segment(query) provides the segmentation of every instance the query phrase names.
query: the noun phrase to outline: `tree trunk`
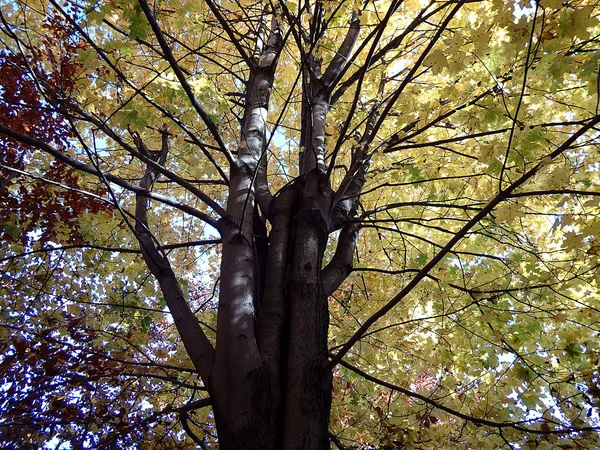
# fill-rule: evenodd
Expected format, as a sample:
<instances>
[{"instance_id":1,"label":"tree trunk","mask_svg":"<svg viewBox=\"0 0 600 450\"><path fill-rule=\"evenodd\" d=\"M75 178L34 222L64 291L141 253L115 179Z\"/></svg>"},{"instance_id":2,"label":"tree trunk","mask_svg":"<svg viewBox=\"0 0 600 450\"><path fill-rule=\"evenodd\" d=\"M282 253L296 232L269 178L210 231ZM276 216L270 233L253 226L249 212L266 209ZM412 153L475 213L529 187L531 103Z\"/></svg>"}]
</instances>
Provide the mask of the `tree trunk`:
<instances>
[{"instance_id":1,"label":"tree trunk","mask_svg":"<svg viewBox=\"0 0 600 450\"><path fill-rule=\"evenodd\" d=\"M274 202L268 257L265 267L252 268L248 261L257 260L252 254L252 246L239 233L239 229L227 224L223 246L223 277L220 302L226 304L220 312L219 326L231 328L229 342L218 341L215 369L211 375L210 387L221 449L275 449L320 450L329 448L328 429L331 400L331 376L326 372L328 320L327 297L321 283L321 268L328 232L319 204L327 202L327 194L314 189L322 175L315 171L285 189ZM257 305L258 317L251 315L257 338L257 347L250 341L253 333L238 306L234 309L228 308L235 298L242 303L250 304L255 284L252 277L261 271L266 273L263 292L254 295L262 301Z\"/></svg>"},{"instance_id":2,"label":"tree trunk","mask_svg":"<svg viewBox=\"0 0 600 450\"><path fill-rule=\"evenodd\" d=\"M292 271L290 275L290 319L285 400L283 448L291 450L315 450L329 448L327 436L331 403L331 377L323 371L327 361L327 346L328 320L327 297L324 293L321 282L321 266L327 238L327 227L318 206L317 199L304 189L298 202Z\"/></svg>"},{"instance_id":3,"label":"tree trunk","mask_svg":"<svg viewBox=\"0 0 600 450\"><path fill-rule=\"evenodd\" d=\"M323 257L329 233L333 230L334 194L330 187L325 158L326 117L329 110L331 89L344 66L359 31L359 20L353 15L352 24L338 54L321 76L321 61L310 57L302 70L304 74L300 142L303 149L299 159L300 175L273 198L267 183L267 115L281 43L277 14L273 14L270 36L258 38L246 89L246 104L237 159L232 165L226 218L222 224L222 265L215 363L207 383L214 408L220 450L260 449L271 450L324 450L329 448L328 431L332 392L332 378L328 363L328 296L346 276L352 260L356 228L344 230L342 244L323 278ZM348 185L362 185L355 169L348 180ZM266 220L271 227L267 238ZM355 164L362 164L362 158L356 158Z\"/></svg>"}]
</instances>

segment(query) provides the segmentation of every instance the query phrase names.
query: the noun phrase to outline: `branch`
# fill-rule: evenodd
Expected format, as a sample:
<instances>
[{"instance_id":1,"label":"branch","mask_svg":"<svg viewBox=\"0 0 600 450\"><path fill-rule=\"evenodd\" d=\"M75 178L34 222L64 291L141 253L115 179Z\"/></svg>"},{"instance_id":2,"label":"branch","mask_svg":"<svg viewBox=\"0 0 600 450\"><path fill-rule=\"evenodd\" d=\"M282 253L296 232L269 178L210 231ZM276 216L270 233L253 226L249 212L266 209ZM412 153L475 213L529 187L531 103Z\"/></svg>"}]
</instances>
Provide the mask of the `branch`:
<instances>
[{"instance_id":1,"label":"branch","mask_svg":"<svg viewBox=\"0 0 600 450\"><path fill-rule=\"evenodd\" d=\"M139 195L155 200L173 207L200 219L217 230L221 230L218 222L205 213L171 198L145 190L139 186L124 180L110 173L99 171L88 165L66 155L38 139L22 134L0 124L0 133L1 133L20 142L34 147L51 155L62 162L78 170L91 174L100 178L103 177L107 180Z\"/></svg>"},{"instance_id":2,"label":"branch","mask_svg":"<svg viewBox=\"0 0 600 450\"><path fill-rule=\"evenodd\" d=\"M416 185L420 184L452 179L461 179L485 176L481 174L472 173L474 174L459 175L455 176L440 177L436 177L427 179L411 181L407 182L391 183L388 182L380 184L376 186L363 191L360 194L361 196L375 191L387 187L394 187Z\"/></svg>"},{"instance_id":3,"label":"branch","mask_svg":"<svg viewBox=\"0 0 600 450\"><path fill-rule=\"evenodd\" d=\"M340 224L344 224L348 219L356 217L361 192L365 184L371 161L371 156L367 153L368 143L371 139L377 117L378 107L378 103L369 114L363 135L360 141L353 150L352 155L352 165L344 177L339 187L334 196L332 204L332 229L336 229ZM336 146L329 168L328 175L329 177L334 166L335 152L340 148ZM351 118L349 115L344 127L349 124ZM341 145L341 134L337 144Z\"/></svg>"},{"instance_id":4,"label":"branch","mask_svg":"<svg viewBox=\"0 0 600 450\"><path fill-rule=\"evenodd\" d=\"M358 72L359 76L358 86L355 93L352 103L335 145L331 158L327 174L328 178L330 177L333 170L338 153L342 145L358 104L362 89L362 85L366 74L371 64L372 59L376 46L380 41L382 35L392 15L396 8L396 3L392 2L385 16L379 25L379 29L370 48L365 61L362 67ZM374 115L370 114L370 120Z\"/></svg>"},{"instance_id":5,"label":"branch","mask_svg":"<svg viewBox=\"0 0 600 450\"><path fill-rule=\"evenodd\" d=\"M499 191L502 191L503 176L506 169L506 165L508 161L516 126L518 122L518 116L525 94L528 75L530 67L529 61L532 54L532 48L535 31L536 22L539 9L539 1L535 1L535 7L533 21L528 44L525 65L524 69L523 80L519 97L512 123L511 128L502 166L499 177L498 186Z\"/></svg>"},{"instance_id":6,"label":"branch","mask_svg":"<svg viewBox=\"0 0 600 450\"><path fill-rule=\"evenodd\" d=\"M38 253L46 253L54 251L60 251L74 249L91 249L110 252L138 254L142 252L138 249L131 248L111 247L89 244L82 244L80 245L70 245L53 247L35 250L1 258L0 259L0 263L6 261L23 257ZM161 250L168 250L180 248L185 248L195 246L221 244L221 239L210 239L208 240L204 240L171 244L165 244L157 247Z\"/></svg>"},{"instance_id":7,"label":"branch","mask_svg":"<svg viewBox=\"0 0 600 450\"><path fill-rule=\"evenodd\" d=\"M413 144L394 147L397 143L407 141L417 136L456 113L476 103L490 94L494 92L494 88L490 88L468 101L440 115L427 124L405 136L401 140L399 137L401 133L406 131L401 130L388 137L379 147L387 146L382 153L388 153L413 148L418 148L420 144ZM479 134L475 134L471 137L477 137L501 133L509 130L507 129L500 129L498 130L490 131ZM455 142L449 139L430 143L420 146L438 145L446 142ZM463 139L468 139L468 136L464 136ZM410 128L407 132L411 130L412 126Z\"/></svg>"},{"instance_id":8,"label":"branch","mask_svg":"<svg viewBox=\"0 0 600 450\"><path fill-rule=\"evenodd\" d=\"M208 447L205 442L201 439L194 433L189 425L188 420L188 413L184 411L180 413L181 423L184 430L189 437L203 450L208 450Z\"/></svg>"},{"instance_id":9,"label":"branch","mask_svg":"<svg viewBox=\"0 0 600 450\"><path fill-rule=\"evenodd\" d=\"M139 243L143 258L150 271L157 280L175 324L188 354L205 385L208 386L210 373L214 362L214 350L184 296L178 281L165 254L158 250L155 244L155 239L149 229L147 214L149 206L149 200L142 195L136 196L135 211L136 220L135 233ZM147 191L151 190L159 174L157 170L148 165L144 176L140 182L140 187ZM163 144L160 156L161 162L166 160L168 149L166 131L163 135Z\"/></svg>"},{"instance_id":10,"label":"branch","mask_svg":"<svg viewBox=\"0 0 600 450\"><path fill-rule=\"evenodd\" d=\"M69 23L97 53L102 60L111 68L116 75L135 91L135 95L139 95L151 105L179 126L182 130L201 150L206 157L213 165L224 181L228 184L228 178L219 165L207 149L203 142L199 140L195 133L193 133L176 117L163 107L150 98L143 90L143 88L137 88L133 82L127 78L123 72L113 63L107 55L81 27L74 19L67 14L55 0L48 0L58 10Z\"/></svg>"},{"instance_id":11,"label":"branch","mask_svg":"<svg viewBox=\"0 0 600 450\"><path fill-rule=\"evenodd\" d=\"M537 164L504 190L500 192L494 197L460 230L446 244L415 276L400 292L380 309L370 316L332 359L327 368L331 370L341 361L344 356L373 324L384 316L412 291L415 286L442 260L467 233L485 217L500 203L508 198L516 190L532 177L543 167L547 160L552 160L568 149L578 139L594 126L600 122L600 114L590 120L555 150L546 157L544 161Z\"/></svg>"},{"instance_id":12,"label":"branch","mask_svg":"<svg viewBox=\"0 0 600 450\"><path fill-rule=\"evenodd\" d=\"M380 212L402 207L407 207L422 206L428 208L436 208L461 209L465 211L479 211L482 209L471 205L459 205L452 203L445 204L443 200L438 202L420 201L416 201L412 202L399 202L381 206L365 212L360 216L360 219L376 214ZM446 200L449 202L454 202L460 200L460 198Z\"/></svg>"},{"instance_id":13,"label":"branch","mask_svg":"<svg viewBox=\"0 0 600 450\"><path fill-rule=\"evenodd\" d=\"M210 397L206 397L195 401L192 401L180 407L175 408L171 407L166 408L163 412L168 413L172 412L185 413L212 405L212 401Z\"/></svg>"},{"instance_id":14,"label":"branch","mask_svg":"<svg viewBox=\"0 0 600 450\"><path fill-rule=\"evenodd\" d=\"M353 256L358 236L358 224L352 223L344 226L340 234L335 254L329 263L323 268L321 278L325 295L330 296L352 271L353 267Z\"/></svg>"},{"instance_id":15,"label":"branch","mask_svg":"<svg viewBox=\"0 0 600 450\"><path fill-rule=\"evenodd\" d=\"M191 103L200 116L215 139L221 150L231 164L234 159L231 153L226 146L221 137L214 122L199 102L194 93L191 87L188 83L186 77L174 56L147 3L146 0L137 0L148 21L157 39L166 59L169 63Z\"/></svg>"},{"instance_id":16,"label":"branch","mask_svg":"<svg viewBox=\"0 0 600 450\"><path fill-rule=\"evenodd\" d=\"M358 12L353 12L350 26L344 40L320 80L330 89L333 87L333 83L347 64L349 55L357 40L360 29L360 21Z\"/></svg>"},{"instance_id":17,"label":"branch","mask_svg":"<svg viewBox=\"0 0 600 450\"><path fill-rule=\"evenodd\" d=\"M104 122L92 116L85 111L76 106L79 113L83 115L86 120L95 125L107 135L120 145L126 151L146 164L152 167L170 180L178 184L186 189L191 193L195 195L217 213L221 217L225 217L227 212L213 199L184 178L169 170L162 164L150 158L147 151L137 150L127 143ZM134 131L137 135L137 139L143 144L138 134Z\"/></svg>"},{"instance_id":18,"label":"branch","mask_svg":"<svg viewBox=\"0 0 600 450\"><path fill-rule=\"evenodd\" d=\"M407 27L401 34L395 37L386 45L372 56L371 63L372 64L384 58L387 53L399 47L406 36L429 18L444 8L447 4L443 4L425 16L421 16L422 13L428 9L430 5L435 2L432 1L427 7L423 8L419 14ZM346 91L348 89L361 77L361 71L359 70L355 72L345 81L340 86L332 96L331 101L332 105L336 103ZM370 35L361 45L361 46L355 54L357 56L370 39ZM378 33L381 22L380 22L372 33ZM343 70L340 75L343 75ZM347 64L346 68L350 66Z\"/></svg>"},{"instance_id":19,"label":"branch","mask_svg":"<svg viewBox=\"0 0 600 450\"><path fill-rule=\"evenodd\" d=\"M600 192L596 191L584 191L573 189L560 189L556 190L530 191L514 193L509 196L510 198L514 198L530 196L561 195L570 195L593 196L600 196Z\"/></svg>"},{"instance_id":20,"label":"branch","mask_svg":"<svg viewBox=\"0 0 600 450\"><path fill-rule=\"evenodd\" d=\"M221 13L218 8L212 0L205 0L208 6L221 26L228 36L231 43L235 46L238 51L240 56L248 66L251 70L255 65L254 61L249 57L244 49L241 45L238 37L225 18Z\"/></svg>"},{"instance_id":21,"label":"branch","mask_svg":"<svg viewBox=\"0 0 600 450\"><path fill-rule=\"evenodd\" d=\"M443 33L451 21L459 10L464 4L466 0L459 0L447 16L439 26L434 36L430 40L428 44L402 81L400 85L388 102L374 128L372 137L374 137L398 99L405 88L419 69L429 53L437 43Z\"/></svg>"},{"instance_id":22,"label":"branch","mask_svg":"<svg viewBox=\"0 0 600 450\"><path fill-rule=\"evenodd\" d=\"M384 148L383 153L387 153L409 149L424 148L434 146L439 146L450 143L458 142L470 139L474 139L480 137L486 137L502 133L510 130L507 128L498 129L465 135L456 136L451 138L441 139L436 141L417 143L410 143L393 147ZM409 136L405 136L401 141L406 141L424 131L424 127L417 130ZM396 141L400 133L394 133L388 140ZM469 102L459 106L460 109L469 106L473 103ZM454 108L451 112L459 110L458 108ZM444 118L449 117L445 113ZM476 101L482 97L477 97ZM426 127L429 128L429 123Z\"/></svg>"},{"instance_id":23,"label":"branch","mask_svg":"<svg viewBox=\"0 0 600 450\"><path fill-rule=\"evenodd\" d=\"M270 208L273 198L269 190L267 178L267 161L266 156L268 143L266 135L267 131L267 121L270 98L279 56L283 43L280 27L274 12L271 22L271 28L266 48L260 46L261 52L259 56L260 62L252 67L252 71L247 84L246 103L244 113L239 159L253 171L250 189L255 186L256 198L264 214L268 217L270 213ZM244 202L244 211L250 199L250 190Z\"/></svg>"},{"instance_id":24,"label":"branch","mask_svg":"<svg viewBox=\"0 0 600 450\"><path fill-rule=\"evenodd\" d=\"M0 169L2 169L11 172L16 176L20 175L40 181L44 183L56 186L66 190L76 192L95 199L108 204L114 206L113 202L94 193L63 184L59 182L52 180L21 170L8 166L0 164Z\"/></svg>"},{"instance_id":25,"label":"branch","mask_svg":"<svg viewBox=\"0 0 600 450\"><path fill-rule=\"evenodd\" d=\"M563 429L534 429L525 427L519 424L526 423L534 423L540 420L537 418L519 422L497 422L471 416L452 409L430 398L403 388L397 385L379 379L365 372L344 360L340 360L340 365L363 377L367 380L421 401L436 408L469 422L477 424L501 429L504 428L511 428L522 432L540 434L566 434L578 432L583 432L598 431L600 427L584 427L580 428L566 427Z\"/></svg>"},{"instance_id":26,"label":"branch","mask_svg":"<svg viewBox=\"0 0 600 450\"><path fill-rule=\"evenodd\" d=\"M343 444L337 436L331 432L329 432L329 438L332 443L340 450L348 450L348 447L344 445Z\"/></svg>"}]
</instances>

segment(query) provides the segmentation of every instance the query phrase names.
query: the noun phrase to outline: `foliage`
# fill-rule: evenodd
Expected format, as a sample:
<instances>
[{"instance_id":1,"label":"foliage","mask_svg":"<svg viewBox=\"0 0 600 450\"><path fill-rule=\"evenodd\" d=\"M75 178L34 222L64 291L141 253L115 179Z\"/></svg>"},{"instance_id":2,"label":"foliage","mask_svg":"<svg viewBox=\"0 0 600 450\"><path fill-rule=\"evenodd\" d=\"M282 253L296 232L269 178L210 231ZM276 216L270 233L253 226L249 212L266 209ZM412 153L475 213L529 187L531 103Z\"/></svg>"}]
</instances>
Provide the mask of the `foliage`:
<instances>
[{"instance_id":1,"label":"foliage","mask_svg":"<svg viewBox=\"0 0 600 450\"><path fill-rule=\"evenodd\" d=\"M303 174L299 158L306 145L301 136L307 60L331 65L357 16L361 26L347 64L335 80L326 118L324 164L335 202L360 199L349 220L359 230L350 274L329 298L329 351L333 364L333 402L330 424L331 442L339 448L382 449L425 448L593 448L600 428L600 277L600 153L598 145L600 6L593 0L522 2L409 0L292 2L159 0L150 5L155 24L144 14L145 1L2 1L0 63L0 194L4 200L0 213L0 351L0 446L32 449L62 443L81 448L218 448L214 417L206 399L207 388L189 358L159 286L142 255L135 198L146 195L143 180L151 166L159 172L147 218L156 246L166 255L189 304L211 343L215 341L220 271L220 226L229 191L231 161L250 145L242 132L249 68L272 17L282 29L283 42L267 115L266 182L276 197ZM325 252L325 263L331 261L343 238L332 229ZM365 169L365 181L359 192L348 194L346 181Z\"/></svg>"}]
</instances>

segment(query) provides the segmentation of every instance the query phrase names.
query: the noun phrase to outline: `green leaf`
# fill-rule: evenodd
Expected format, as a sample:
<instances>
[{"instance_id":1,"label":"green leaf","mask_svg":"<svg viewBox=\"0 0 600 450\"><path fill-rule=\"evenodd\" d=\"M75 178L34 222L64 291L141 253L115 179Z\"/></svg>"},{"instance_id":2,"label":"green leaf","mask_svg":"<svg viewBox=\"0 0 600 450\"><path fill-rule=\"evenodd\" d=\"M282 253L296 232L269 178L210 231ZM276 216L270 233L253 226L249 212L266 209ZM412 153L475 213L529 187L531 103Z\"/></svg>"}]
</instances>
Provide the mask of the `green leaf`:
<instances>
[{"instance_id":1,"label":"green leaf","mask_svg":"<svg viewBox=\"0 0 600 450\"><path fill-rule=\"evenodd\" d=\"M150 27L144 14L139 4L135 4L133 8L129 5L123 9L123 15L125 19L129 22L129 35L131 39L141 39L145 40L147 38L150 31Z\"/></svg>"},{"instance_id":2,"label":"green leaf","mask_svg":"<svg viewBox=\"0 0 600 450\"><path fill-rule=\"evenodd\" d=\"M148 333L150 325L152 321L151 317L149 316L145 316L140 322L140 327L143 333Z\"/></svg>"}]
</instances>

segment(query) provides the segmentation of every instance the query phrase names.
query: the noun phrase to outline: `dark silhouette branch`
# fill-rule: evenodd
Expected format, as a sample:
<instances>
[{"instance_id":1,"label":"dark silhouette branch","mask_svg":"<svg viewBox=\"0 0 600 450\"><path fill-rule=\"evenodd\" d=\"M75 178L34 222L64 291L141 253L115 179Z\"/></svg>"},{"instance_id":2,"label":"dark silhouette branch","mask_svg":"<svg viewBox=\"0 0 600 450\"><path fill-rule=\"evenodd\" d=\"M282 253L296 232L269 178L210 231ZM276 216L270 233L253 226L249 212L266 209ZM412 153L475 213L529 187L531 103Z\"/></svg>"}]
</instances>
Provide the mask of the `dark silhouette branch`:
<instances>
[{"instance_id":1,"label":"dark silhouette branch","mask_svg":"<svg viewBox=\"0 0 600 450\"><path fill-rule=\"evenodd\" d=\"M342 359L339 364L367 380L415 399L422 401L427 404L463 420L477 424L500 429L511 428L523 432L537 434L553 434L562 435L581 432L597 432L600 427L567 427L559 423L545 419L545 421L562 426L565 428L549 429L551 428L543 429L544 428L537 429L525 427L523 424L536 423L541 420L537 418L516 422L497 422L471 416L452 409L433 399L377 378L367 373L355 366Z\"/></svg>"},{"instance_id":2,"label":"dark silhouette branch","mask_svg":"<svg viewBox=\"0 0 600 450\"><path fill-rule=\"evenodd\" d=\"M230 164L235 160L223 141L215 123L210 117L203 107L199 102L174 56L154 16L150 10L149 6L145 0L137 0L154 33L164 54L164 58L168 61L176 76L194 108L198 113L204 122L220 148L222 152L227 158Z\"/></svg>"},{"instance_id":3,"label":"dark silhouette branch","mask_svg":"<svg viewBox=\"0 0 600 450\"><path fill-rule=\"evenodd\" d=\"M72 245L68 245L44 248L25 252L15 255L0 258L0 262L7 261L35 254L74 249L90 249L111 252L120 253L141 254L141 250L132 248L112 247L90 244L76 244ZM221 244L221 239L208 239L206 240L193 241L171 244L164 244L157 247L160 250L169 250L181 248L187 248L197 246Z\"/></svg>"},{"instance_id":4,"label":"dark silhouette branch","mask_svg":"<svg viewBox=\"0 0 600 450\"><path fill-rule=\"evenodd\" d=\"M45 152L73 168L99 177L103 177L108 181L137 194L147 197L178 209L200 219L217 230L221 227L218 222L206 214L190 206L160 194L153 193L139 186L124 180L110 173L100 172L93 167L74 159L59 151L44 142L32 137L22 134L0 124L0 133L1 133L24 144L29 145Z\"/></svg>"},{"instance_id":5,"label":"dark silhouette branch","mask_svg":"<svg viewBox=\"0 0 600 450\"><path fill-rule=\"evenodd\" d=\"M135 234L140 246L144 260L150 271L157 280L183 343L192 362L207 387L213 365L215 352L184 296L180 284L175 275L166 254L157 248L154 237L150 231L148 221L149 200L145 197L137 195L135 206ZM148 165L144 176L138 185L145 190L150 191L159 175L157 170ZM166 161L168 152L168 135L165 129L159 160L163 165Z\"/></svg>"},{"instance_id":6,"label":"dark silhouette branch","mask_svg":"<svg viewBox=\"0 0 600 450\"><path fill-rule=\"evenodd\" d=\"M485 217L499 204L508 198L515 191L538 172L545 164L540 162L501 192L494 197L462 228L447 243L419 272L398 294L367 319L363 324L352 336L343 347L333 358L327 367L331 369L340 362L343 357L372 325L397 305L433 269L445 256L453 250L454 246L466 236L469 231ZM566 141L545 158L552 160L568 149L581 137L594 126L600 122L600 115L592 118L576 132L569 137Z\"/></svg>"},{"instance_id":7,"label":"dark silhouette branch","mask_svg":"<svg viewBox=\"0 0 600 450\"><path fill-rule=\"evenodd\" d=\"M86 43L90 45L98 55L123 82L124 82L147 102L171 120L200 148L202 152L215 168L223 180L228 184L228 178L223 170L208 150L206 145L191 131L176 117L165 108L152 99L143 89L138 87L130 80L126 76L108 56L106 52L101 48L98 45L71 16L64 11L62 7L53 0L48 0L63 16L74 29L82 36Z\"/></svg>"}]
</instances>

